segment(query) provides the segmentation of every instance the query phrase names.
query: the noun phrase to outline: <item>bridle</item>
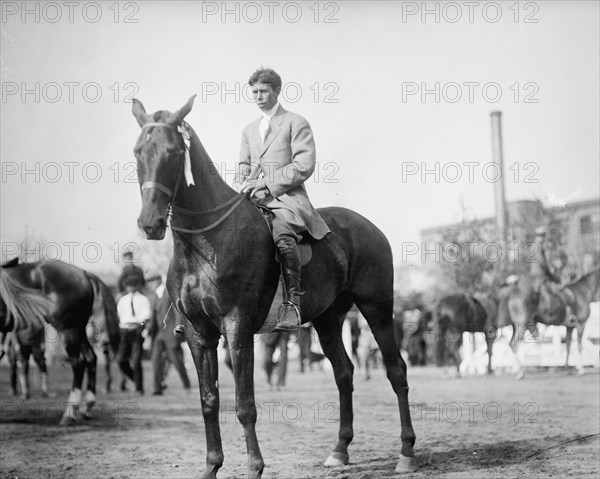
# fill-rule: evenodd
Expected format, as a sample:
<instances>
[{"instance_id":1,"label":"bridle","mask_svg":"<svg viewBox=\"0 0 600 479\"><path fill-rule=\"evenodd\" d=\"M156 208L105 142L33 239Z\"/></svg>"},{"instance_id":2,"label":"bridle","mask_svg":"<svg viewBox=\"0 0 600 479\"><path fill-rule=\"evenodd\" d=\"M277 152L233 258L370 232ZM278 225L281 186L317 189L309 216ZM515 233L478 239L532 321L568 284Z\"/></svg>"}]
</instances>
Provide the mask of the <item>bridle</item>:
<instances>
[{"instance_id":1,"label":"bridle","mask_svg":"<svg viewBox=\"0 0 600 479\"><path fill-rule=\"evenodd\" d=\"M177 206L173 204L180 186L182 178L184 174L184 162L181 157L180 166L173 191L163 184L155 181L146 181L141 186L141 192L147 189L156 189L162 192L168 197L169 207L168 215L171 219L170 227L172 231L181 233L196 234L202 233L213 229L223 222L241 203L246 196L241 192L225 202L218 205L211 209L199 212L188 210ZM207 226L202 228L194 229L187 229L173 225L173 212L175 211L184 215L191 216L197 216L216 212L230 205L232 206L216 220ZM142 125L142 133L146 128L153 127L159 127L176 128L183 134L179 128L190 128L184 121L181 126L163 122L149 122ZM179 152L180 157L189 153L189 147L184 140L185 149L180 149Z\"/></svg>"},{"instance_id":2,"label":"bridle","mask_svg":"<svg viewBox=\"0 0 600 479\"><path fill-rule=\"evenodd\" d=\"M181 166L177 176L174 191L169 188L161 183L153 181L148 181L144 182L141 186L141 192L147 189L156 189L164 193L168 198L169 203L174 200L180 184L180 178L183 171L184 164L181 160ZM142 132L146 129L152 127L158 127L177 128L176 126L169 123L163 122L151 122L149 123L145 123L142 127ZM178 152L180 156L185 154L185 150L181 149Z\"/></svg>"}]
</instances>

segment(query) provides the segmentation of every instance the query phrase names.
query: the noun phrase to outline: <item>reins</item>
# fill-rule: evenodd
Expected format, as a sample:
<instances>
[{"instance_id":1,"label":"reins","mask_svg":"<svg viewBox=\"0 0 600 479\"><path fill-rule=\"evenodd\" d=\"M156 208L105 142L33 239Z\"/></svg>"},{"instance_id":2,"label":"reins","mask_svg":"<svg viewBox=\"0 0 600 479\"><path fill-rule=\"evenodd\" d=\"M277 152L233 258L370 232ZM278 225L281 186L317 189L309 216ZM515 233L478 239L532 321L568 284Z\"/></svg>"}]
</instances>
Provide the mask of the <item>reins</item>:
<instances>
[{"instance_id":1,"label":"reins","mask_svg":"<svg viewBox=\"0 0 600 479\"><path fill-rule=\"evenodd\" d=\"M170 227L172 231L191 234L200 234L212 230L226 220L229 215L239 206L246 196L241 192L226 202L210 210L199 212L189 212L189 214L196 215L200 215L221 209L233 202L233 203L229 209L215 221L206 227L195 229L187 229L176 226L171 223Z\"/></svg>"},{"instance_id":2,"label":"reins","mask_svg":"<svg viewBox=\"0 0 600 479\"><path fill-rule=\"evenodd\" d=\"M171 230L178 233L197 234L203 233L214 229L227 219L232 212L241 204L246 195L240 192L228 200L210 209L198 212L179 207L171 203L175 198L179 188L184 170L184 163L182 160L180 169L177 176L175 187L173 191L166 186L158 182L152 181L144 182L141 187L142 192L146 189L156 189L166 194L170 202ZM219 218L204 228L188 229L173 225L173 211L188 216L199 216L217 212L227 207L230 206ZM149 127L160 127L177 128L177 126L164 122L151 122L143 125L142 130ZM186 153L185 150L180 150L180 153ZM189 148L186 143L186 150Z\"/></svg>"}]
</instances>

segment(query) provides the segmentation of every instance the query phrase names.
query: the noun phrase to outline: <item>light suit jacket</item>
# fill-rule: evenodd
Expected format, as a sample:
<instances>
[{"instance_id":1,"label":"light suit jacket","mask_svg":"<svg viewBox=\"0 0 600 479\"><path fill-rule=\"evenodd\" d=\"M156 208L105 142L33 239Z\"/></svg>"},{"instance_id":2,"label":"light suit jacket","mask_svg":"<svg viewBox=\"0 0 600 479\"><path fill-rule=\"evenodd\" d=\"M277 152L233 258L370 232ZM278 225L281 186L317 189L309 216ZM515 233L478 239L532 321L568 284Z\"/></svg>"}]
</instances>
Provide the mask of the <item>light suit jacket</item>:
<instances>
[{"instance_id":1,"label":"light suit jacket","mask_svg":"<svg viewBox=\"0 0 600 479\"><path fill-rule=\"evenodd\" d=\"M267 196L261 203L272 210L286 209L292 212L303 221L309 234L316 239L321 239L330 231L327 225L311 204L304 183L313 173L316 161L315 143L309 123L301 116L286 110L280 105L272 119L263 146L259 131L260 118L246 126L242 133L240 160L240 167L249 163L252 167L251 176L256 177L257 168L261 169L271 196ZM239 184L243 179L239 174L240 168L236 180Z\"/></svg>"}]
</instances>

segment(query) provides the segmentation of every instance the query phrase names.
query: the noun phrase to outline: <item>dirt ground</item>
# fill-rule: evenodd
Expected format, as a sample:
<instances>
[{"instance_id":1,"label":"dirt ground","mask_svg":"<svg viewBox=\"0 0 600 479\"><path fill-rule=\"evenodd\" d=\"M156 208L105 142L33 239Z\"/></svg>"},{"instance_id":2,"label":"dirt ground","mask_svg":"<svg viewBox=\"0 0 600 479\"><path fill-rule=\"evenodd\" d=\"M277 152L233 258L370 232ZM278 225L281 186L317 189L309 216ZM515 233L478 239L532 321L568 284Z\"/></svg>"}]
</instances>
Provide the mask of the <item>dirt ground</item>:
<instances>
[{"instance_id":1,"label":"dirt ground","mask_svg":"<svg viewBox=\"0 0 600 479\"><path fill-rule=\"evenodd\" d=\"M429 368L409 368L410 398L417 440L415 449L421 469L405 478L485 478L598 477L600 456L599 437L599 370L590 370L582 378L561 370L531 370L525 380L518 382L512 376L445 378L441 369ZM204 433L197 386L187 394L172 370L164 396L135 398L125 393L100 394L93 419L65 429L57 425L68 394L71 374L67 364L54 364L50 369L52 399L42 399L34 381L33 397L26 401L8 397L8 369L4 362L0 370L0 478L144 478L194 478L203 468L205 457ZM330 370L315 370L300 375L297 361L291 363L286 390L269 392L263 372L256 366L256 391L259 414L257 431L266 465L263 478L317 478L346 479L399 477L393 472L400 448L400 425L395 398L381 368L374 371L370 381L365 381L360 371L355 372L355 437L350 449L350 465L341 468L327 469L321 466L336 441L339 417L336 388ZM233 380L228 370L221 366L221 423L225 460L219 478L240 478L245 476L246 451L242 430L235 416ZM145 362L145 384L150 392L151 374L149 362ZM103 371L99 371L100 385L105 381Z\"/></svg>"}]
</instances>

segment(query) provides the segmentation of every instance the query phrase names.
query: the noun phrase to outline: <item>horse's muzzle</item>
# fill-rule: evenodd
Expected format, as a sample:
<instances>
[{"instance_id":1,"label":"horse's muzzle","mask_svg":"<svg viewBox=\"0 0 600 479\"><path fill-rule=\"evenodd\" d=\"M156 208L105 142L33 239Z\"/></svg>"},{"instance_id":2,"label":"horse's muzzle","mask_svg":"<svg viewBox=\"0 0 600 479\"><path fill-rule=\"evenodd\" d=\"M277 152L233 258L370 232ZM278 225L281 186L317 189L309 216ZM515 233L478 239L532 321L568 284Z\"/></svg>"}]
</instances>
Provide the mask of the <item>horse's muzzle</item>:
<instances>
[{"instance_id":1,"label":"horse's muzzle","mask_svg":"<svg viewBox=\"0 0 600 479\"><path fill-rule=\"evenodd\" d=\"M160 240L164 239L166 230L166 223L165 219L161 217L155 221L151 222L145 222L141 220L143 219L138 219L138 226L141 231L145 234L147 239L152 240Z\"/></svg>"}]
</instances>

